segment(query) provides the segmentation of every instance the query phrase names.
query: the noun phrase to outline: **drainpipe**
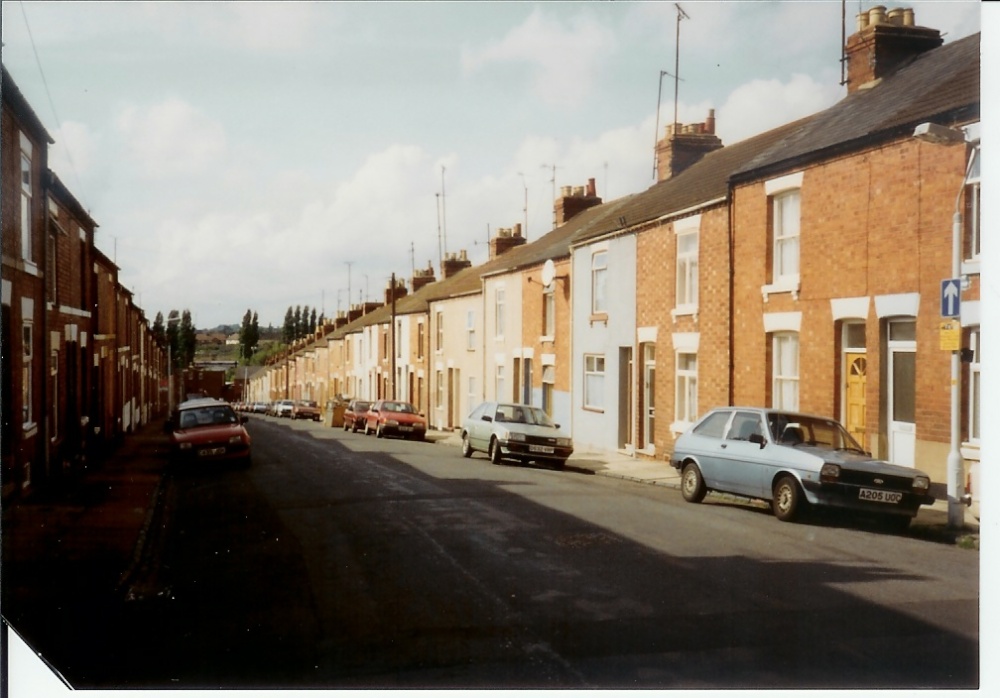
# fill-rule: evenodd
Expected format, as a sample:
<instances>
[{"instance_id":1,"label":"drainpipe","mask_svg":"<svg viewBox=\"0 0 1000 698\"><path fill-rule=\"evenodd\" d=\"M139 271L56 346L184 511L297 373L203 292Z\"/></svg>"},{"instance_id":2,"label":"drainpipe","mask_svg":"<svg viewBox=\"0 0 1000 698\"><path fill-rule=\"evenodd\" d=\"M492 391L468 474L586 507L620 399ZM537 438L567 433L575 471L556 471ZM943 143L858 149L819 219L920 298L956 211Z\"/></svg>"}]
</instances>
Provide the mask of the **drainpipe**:
<instances>
[{"instance_id":1,"label":"drainpipe","mask_svg":"<svg viewBox=\"0 0 1000 698\"><path fill-rule=\"evenodd\" d=\"M734 312L735 284L734 280L735 272L735 260L734 249L735 245L734 202L734 188L731 180L727 183L728 215L728 260L729 270L728 293L728 335L727 339L728 351L728 405L734 405L735 356L734 351L735 347L734 332L735 323Z\"/></svg>"},{"instance_id":2,"label":"drainpipe","mask_svg":"<svg viewBox=\"0 0 1000 698\"><path fill-rule=\"evenodd\" d=\"M39 179L42 184L41 198L44 212L43 218L42 257L42 301L41 305L42 319L42 356L40 361L42 369L42 388L39 433L43 459L43 480L47 485L51 480L52 474L51 467L52 457L49 436L49 416L52 409L58 409L58 405L52 405L48 403L51 380L50 375L50 350L48 298L49 294L49 267L48 263L50 215L48 201L48 179L47 166L42 168L42 175Z\"/></svg>"}]
</instances>

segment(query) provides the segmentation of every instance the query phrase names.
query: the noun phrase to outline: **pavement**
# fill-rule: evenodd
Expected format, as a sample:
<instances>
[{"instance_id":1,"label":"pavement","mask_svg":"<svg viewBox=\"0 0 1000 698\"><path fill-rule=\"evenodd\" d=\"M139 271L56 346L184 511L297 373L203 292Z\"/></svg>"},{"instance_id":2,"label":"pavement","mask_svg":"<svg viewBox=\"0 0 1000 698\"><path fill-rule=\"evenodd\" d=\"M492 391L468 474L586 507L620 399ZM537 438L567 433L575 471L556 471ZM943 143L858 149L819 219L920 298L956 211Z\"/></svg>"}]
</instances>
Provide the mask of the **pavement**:
<instances>
[{"instance_id":1,"label":"pavement","mask_svg":"<svg viewBox=\"0 0 1000 698\"><path fill-rule=\"evenodd\" d=\"M120 447L104 462L57 489L13 497L2 506L2 617L30 643L34 633L62 633L69 639L79 635L79 623L100 622L99 613L130 597L130 587L142 574L146 541L157 534L162 514L163 475L166 464L166 443L159 422L154 422L126 437ZM576 452L566 465L567 471L626 480L656 486L679 488L680 476L666 461L604 452ZM940 500L935 505L922 507L906 535L979 549L979 520L967 511L964 529L950 529L947 525L947 504ZM461 439L453 432L431 431L427 438L437 446L459 449ZM66 662L57 649L44 659Z\"/></svg>"}]
</instances>

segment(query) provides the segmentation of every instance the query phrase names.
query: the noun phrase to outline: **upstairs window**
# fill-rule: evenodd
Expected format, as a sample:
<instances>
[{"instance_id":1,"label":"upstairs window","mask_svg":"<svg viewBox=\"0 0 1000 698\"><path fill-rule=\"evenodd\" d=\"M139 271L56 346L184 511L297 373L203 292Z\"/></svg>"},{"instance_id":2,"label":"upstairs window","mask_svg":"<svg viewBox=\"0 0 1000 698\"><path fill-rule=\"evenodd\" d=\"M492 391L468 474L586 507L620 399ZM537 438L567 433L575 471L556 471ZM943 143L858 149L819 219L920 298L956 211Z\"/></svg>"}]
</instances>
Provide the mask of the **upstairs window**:
<instances>
[{"instance_id":1,"label":"upstairs window","mask_svg":"<svg viewBox=\"0 0 1000 698\"><path fill-rule=\"evenodd\" d=\"M466 334L467 338L467 350L472 351L476 350L475 319L475 313L472 309L467 312Z\"/></svg>"},{"instance_id":2,"label":"upstairs window","mask_svg":"<svg viewBox=\"0 0 1000 698\"><path fill-rule=\"evenodd\" d=\"M981 152L978 145L975 150L973 161L967 179L965 193L965 210L964 214L965 224L965 258L969 261L979 261L981 253L980 214Z\"/></svg>"},{"instance_id":3,"label":"upstairs window","mask_svg":"<svg viewBox=\"0 0 1000 698\"><path fill-rule=\"evenodd\" d=\"M592 313L607 313L607 284L608 254L606 250L595 252L592 256L591 272L592 278Z\"/></svg>"},{"instance_id":4,"label":"upstairs window","mask_svg":"<svg viewBox=\"0 0 1000 698\"><path fill-rule=\"evenodd\" d=\"M797 281L799 276L800 203L800 190L791 190L772 197L773 279L774 283Z\"/></svg>"},{"instance_id":5,"label":"upstairs window","mask_svg":"<svg viewBox=\"0 0 1000 698\"><path fill-rule=\"evenodd\" d=\"M681 308L696 308L698 303L698 259L699 235L697 229L677 234L676 307Z\"/></svg>"},{"instance_id":6,"label":"upstairs window","mask_svg":"<svg viewBox=\"0 0 1000 698\"><path fill-rule=\"evenodd\" d=\"M436 312L436 351L439 352L443 351L444 340L443 323L443 312Z\"/></svg>"},{"instance_id":7,"label":"upstairs window","mask_svg":"<svg viewBox=\"0 0 1000 698\"><path fill-rule=\"evenodd\" d=\"M550 339L554 337L555 327L555 299L554 286L551 284L543 289L542 318L542 337Z\"/></svg>"},{"instance_id":8,"label":"upstairs window","mask_svg":"<svg viewBox=\"0 0 1000 698\"><path fill-rule=\"evenodd\" d=\"M504 337L505 331L505 288L497 288L495 294L495 337L499 339Z\"/></svg>"},{"instance_id":9,"label":"upstairs window","mask_svg":"<svg viewBox=\"0 0 1000 698\"><path fill-rule=\"evenodd\" d=\"M20 193L20 223L21 257L27 261L33 261L32 210L33 185L32 178L32 143L25 134L20 132L20 139L21 182Z\"/></svg>"}]
</instances>

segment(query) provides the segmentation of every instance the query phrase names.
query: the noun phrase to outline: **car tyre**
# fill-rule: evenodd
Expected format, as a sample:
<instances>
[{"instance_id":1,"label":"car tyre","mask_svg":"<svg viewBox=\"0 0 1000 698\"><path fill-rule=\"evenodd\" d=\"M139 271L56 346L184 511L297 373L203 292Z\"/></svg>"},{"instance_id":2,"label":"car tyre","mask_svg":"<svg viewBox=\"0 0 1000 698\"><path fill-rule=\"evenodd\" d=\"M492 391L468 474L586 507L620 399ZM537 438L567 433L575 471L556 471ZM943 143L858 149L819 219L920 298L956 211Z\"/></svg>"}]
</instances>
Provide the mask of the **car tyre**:
<instances>
[{"instance_id":1,"label":"car tyre","mask_svg":"<svg viewBox=\"0 0 1000 698\"><path fill-rule=\"evenodd\" d=\"M491 463L498 465L502 463L501 449L496 438L492 438L489 445L489 451L488 453Z\"/></svg>"},{"instance_id":2,"label":"car tyre","mask_svg":"<svg viewBox=\"0 0 1000 698\"><path fill-rule=\"evenodd\" d=\"M473 450L469 438L468 433L464 433L462 437L462 453L463 457L468 458L472 457Z\"/></svg>"},{"instance_id":3,"label":"car tyre","mask_svg":"<svg viewBox=\"0 0 1000 698\"><path fill-rule=\"evenodd\" d=\"M772 509L773 513L780 521L788 522L794 521L800 517L806 506L806 502L800 486L794 477L787 475L780 478L775 485L773 490Z\"/></svg>"},{"instance_id":4,"label":"car tyre","mask_svg":"<svg viewBox=\"0 0 1000 698\"><path fill-rule=\"evenodd\" d=\"M359 427L358 426L356 421L352 421L351 430L352 434L357 432Z\"/></svg>"},{"instance_id":5,"label":"car tyre","mask_svg":"<svg viewBox=\"0 0 1000 698\"><path fill-rule=\"evenodd\" d=\"M700 503L706 495L707 491L702 475L697 465L693 463L687 463L682 471L681 482L681 489L683 498L690 503Z\"/></svg>"},{"instance_id":6,"label":"car tyre","mask_svg":"<svg viewBox=\"0 0 1000 698\"><path fill-rule=\"evenodd\" d=\"M384 435L382 425L380 424L376 424L375 430L375 434L376 438L383 438Z\"/></svg>"},{"instance_id":7,"label":"car tyre","mask_svg":"<svg viewBox=\"0 0 1000 698\"><path fill-rule=\"evenodd\" d=\"M369 429L369 427L367 421L366 422L364 428L364 435L367 436L371 433Z\"/></svg>"}]
</instances>

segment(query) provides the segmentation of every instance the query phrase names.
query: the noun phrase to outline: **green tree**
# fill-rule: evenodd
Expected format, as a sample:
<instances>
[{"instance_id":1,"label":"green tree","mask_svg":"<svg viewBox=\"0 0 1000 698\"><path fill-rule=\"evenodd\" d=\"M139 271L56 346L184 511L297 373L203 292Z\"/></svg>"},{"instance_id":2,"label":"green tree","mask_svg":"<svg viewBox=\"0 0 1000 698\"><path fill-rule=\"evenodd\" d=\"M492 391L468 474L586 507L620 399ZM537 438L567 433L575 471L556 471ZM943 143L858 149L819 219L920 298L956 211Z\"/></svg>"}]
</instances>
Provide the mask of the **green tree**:
<instances>
[{"instance_id":1,"label":"green tree","mask_svg":"<svg viewBox=\"0 0 1000 698\"><path fill-rule=\"evenodd\" d=\"M289 306L286 313L282 330L282 340L284 344L290 344L295 338L295 321L292 307Z\"/></svg>"},{"instance_id":2,"label":"green tree","mask_svg":"<svg viewBox=\"0 0 1000 698\"><path fill-rule=\"evenodd\" d=\"M190 366L194 358L196 347L196 331L193 324L191 314L189 310L185 309L181 314L181 318L178 337L179 343L178 349L181 360L180 367L186 367Z\"/></svg>"},{"instance_id":3,"label":"green tree","mask_svg":"<svg viewBox=\"0 0 1000 698\"><path fill-rule=\"evenodd\" d=\"M302 337L303 333L302 328L303 328L302 319L302 306L296 305L294 313L294 331L293 338L298 339Z\"/></svg>"},{"instance_id":4,"label":"green tree","mask_svg":"<svg viewBox=\"0 0 1000 698\"><path fill-rule=\"evenodd\" d=\"M162 312L157 312L151 331L154 340L162 346L166 346L166 338L164 320Z\"/></svg>"},{"instance_id":5,"label":"green tree","mask_svg":"<svg viewBox=\"0 0 1000 698\"><path fill-rule=\"evenodd\" d=\"M174 369L180 368L183 364L181 363L182 359L180 349L179 331L180 315L175 309L168 312L165 333L171 356L171 361Z\"/></svg>"},{"instance_id":6,"label":"green tree","mask_svg":"<svg viewBox=\"0 0 1000 698\"><path fill-rule=\"evenodd\" d=\"M311 312L309 324L309 334L314 336L317 329L317 312L314 307Z\"/></svg>"},{"instance_id":7,"label":"green tree","mask_svg":"<svg viewBox=\"0 0 1000 698\"><path fill-rule=\"evenodd\" d=\"M248 357L251 356L258 346L260 339L260 332L257 312L255 311L252 316L250 327L250 331L249 344L251 351Z\"/></svg>"}]
</instances>

